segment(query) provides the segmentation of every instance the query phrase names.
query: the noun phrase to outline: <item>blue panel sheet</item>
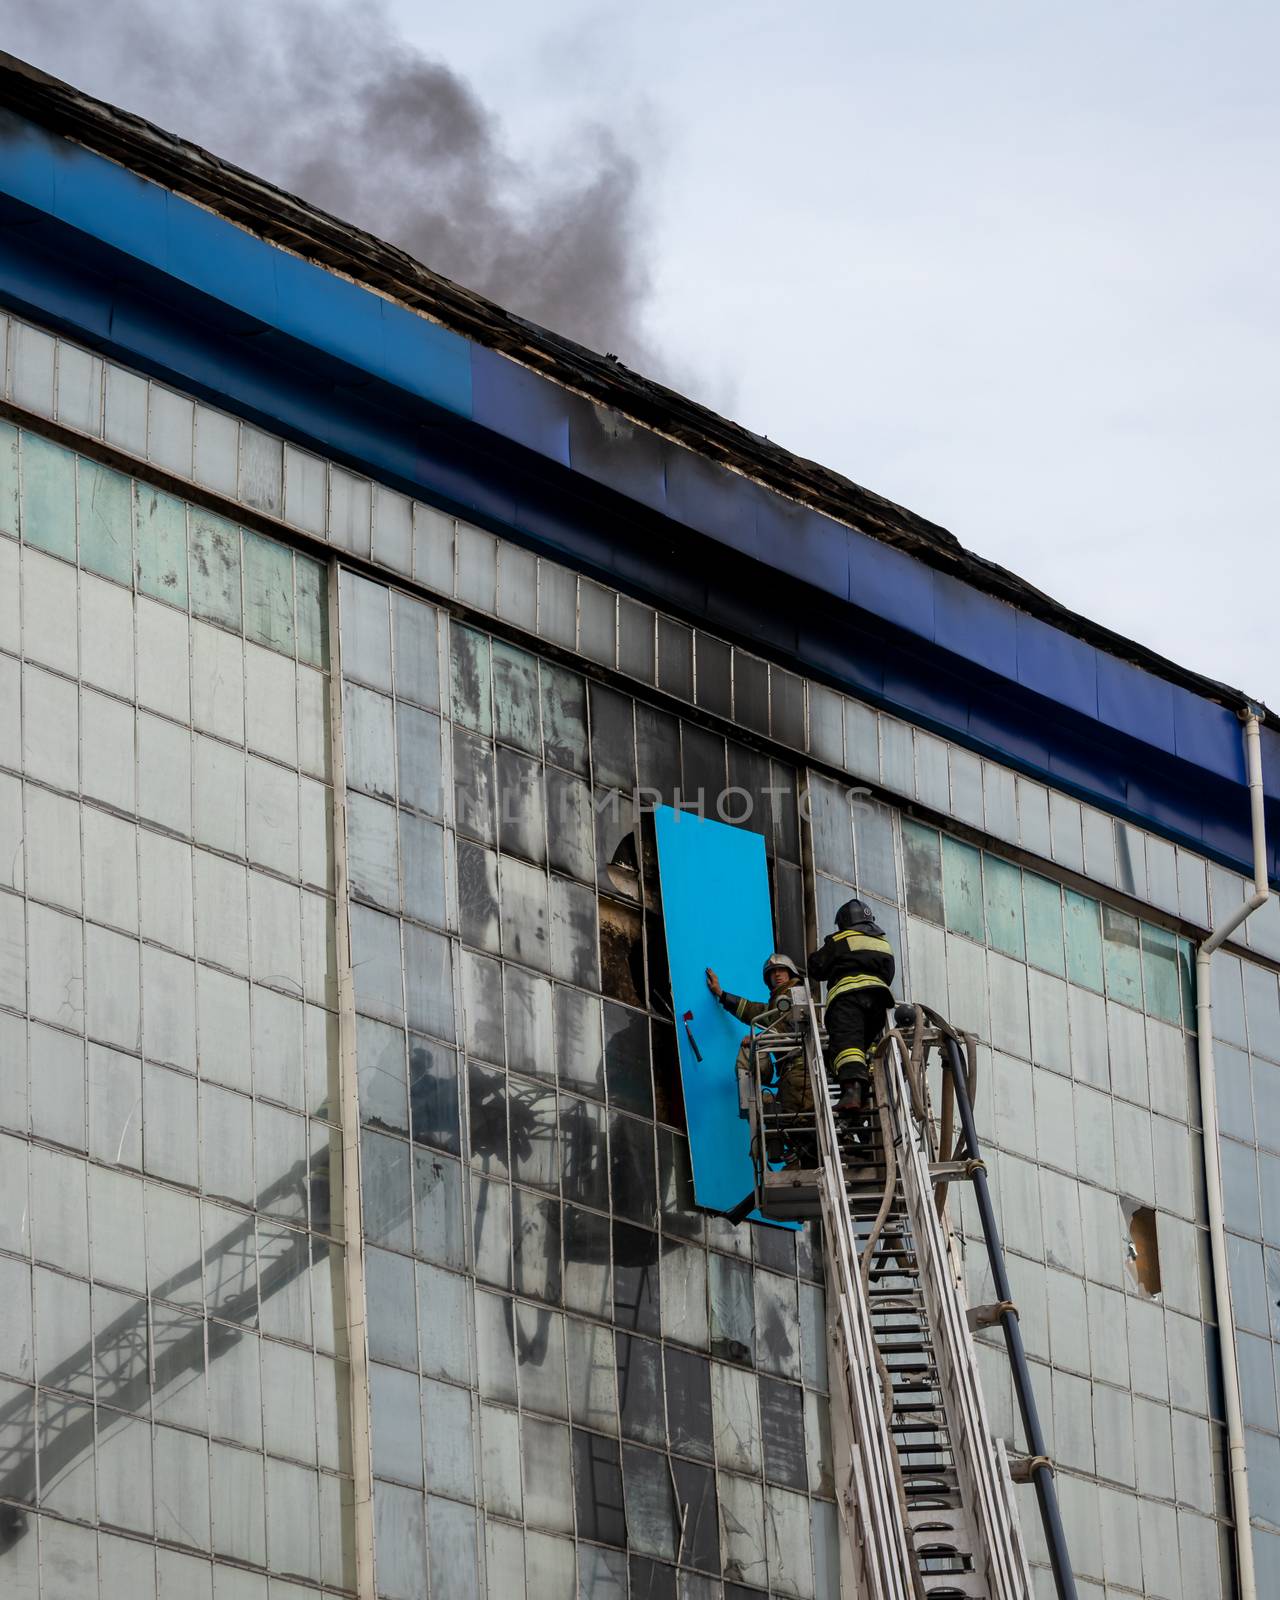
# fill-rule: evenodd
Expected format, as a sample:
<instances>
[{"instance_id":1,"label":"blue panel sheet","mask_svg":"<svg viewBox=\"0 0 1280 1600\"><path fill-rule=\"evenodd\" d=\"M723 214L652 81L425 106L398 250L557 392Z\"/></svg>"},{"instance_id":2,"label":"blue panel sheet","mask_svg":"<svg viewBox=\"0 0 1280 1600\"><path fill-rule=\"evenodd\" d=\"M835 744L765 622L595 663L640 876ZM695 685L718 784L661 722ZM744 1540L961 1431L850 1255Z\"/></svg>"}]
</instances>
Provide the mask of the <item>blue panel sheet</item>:
<instances>
[{"instance_id":1,"label":"blue panel sheet","mask_svg":"<svg viewBox=\"0 0 1280 1600\"><path fill-rule=\"evenodd\" d=\"M663 908L695 1193L698 1205L719 1212L731 1211L753 1188L748 1125L739 1115L735 1059L745 1029L715 1001L706 987L705 968L713 967L726 990L763 999L762 964L774 947L764 840L756 834L663 805L655 813ZM689 1041L691 1032L702 1058L699 1062ZM693 1012L686 1028L684 1013Z\"/></svg>"}]
</instances>

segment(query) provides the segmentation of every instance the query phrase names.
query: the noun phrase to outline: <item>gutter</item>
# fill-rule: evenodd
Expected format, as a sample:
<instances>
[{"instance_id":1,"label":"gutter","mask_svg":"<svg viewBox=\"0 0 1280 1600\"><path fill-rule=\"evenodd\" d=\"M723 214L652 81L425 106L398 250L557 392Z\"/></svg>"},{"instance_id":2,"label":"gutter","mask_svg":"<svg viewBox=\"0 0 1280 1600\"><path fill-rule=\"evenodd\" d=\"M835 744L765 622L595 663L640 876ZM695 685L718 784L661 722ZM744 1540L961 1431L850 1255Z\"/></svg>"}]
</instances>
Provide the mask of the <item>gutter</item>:
<instances>
[{"instance_id":1,"label":"gutter","mask_svg":"<svg viewBox=\"0 0 1280 1600\"><path fill-rule=\"evenodd\" d=\"M1221 1170L1212 1017L1212 955L1253 912L1266 903L1269 895L1258 709L1251 705L1242 714L1254 857L1254 893L1208 934L1196 951L1197 1043L1213 1290L1218 1325L1227 1431L1230 1490L1240 1600L1257 1600L1242 1401L1228 1263Z\"/></svg>"}]
</instances>

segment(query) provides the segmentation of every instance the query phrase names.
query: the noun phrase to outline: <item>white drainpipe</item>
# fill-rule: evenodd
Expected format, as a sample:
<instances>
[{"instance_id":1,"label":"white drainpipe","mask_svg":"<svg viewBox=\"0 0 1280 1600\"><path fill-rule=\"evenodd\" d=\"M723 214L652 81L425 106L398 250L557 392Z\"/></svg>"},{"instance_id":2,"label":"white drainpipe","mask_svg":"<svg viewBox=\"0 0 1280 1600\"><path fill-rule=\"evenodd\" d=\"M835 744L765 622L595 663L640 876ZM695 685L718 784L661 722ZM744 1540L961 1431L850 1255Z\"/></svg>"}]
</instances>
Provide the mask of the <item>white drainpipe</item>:
<instances>
[{"instance_id":1,"label":"white drainpipe","mask_svg":"<svg viewBox=\"0 0 1280 1600\"><path fill-rule=\"evenodd\" d=\"M1256 1600L1257 1592L1253 1561L1246 1452L1223 1206L1212 1018L1211 958L1214 952L1269 896L1258 712L1250 708L1244 715L1245 755L1250 796L1254 868L1254 893L1213 930L1196 951L1197 1045L1204 1142L1208 1219L1215 1304L1219 1328L1228 1443L1231 1495L1240 1600Z\"/></svg>"}]
</instances>

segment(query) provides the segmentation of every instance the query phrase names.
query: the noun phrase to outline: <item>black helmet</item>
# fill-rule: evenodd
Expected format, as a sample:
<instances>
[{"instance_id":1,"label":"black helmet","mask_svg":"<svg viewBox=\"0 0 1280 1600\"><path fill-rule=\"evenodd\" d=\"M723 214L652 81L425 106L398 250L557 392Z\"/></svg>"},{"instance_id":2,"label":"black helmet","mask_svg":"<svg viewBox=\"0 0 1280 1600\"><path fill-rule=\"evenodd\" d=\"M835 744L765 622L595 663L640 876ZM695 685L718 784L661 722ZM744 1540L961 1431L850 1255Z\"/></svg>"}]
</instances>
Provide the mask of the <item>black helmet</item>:
<instances>
[{"instance_id":1,"label":"black helmet","mask_svg":"<svg viewBox=\"0 0 1280 1600\"><path fill-rule=\"evenodd\" d=\"M883 938L883 930L876 922L868 905L860 899L854 898L841 905L836 914L836 927L838 931L849 931L854 930Z\"/></svg>"},{"instance_id":2,"label":"black helmet","mask_svg":"<svg viewBox=\"0 0 1280 1600\"><path fill-rule=\"evenodd\" d=\"M800 972L795 962L788 955L775 951L765 962L762 971L762 975L767 985L769 972L776 969L786 970L794 979L798 981L800 977Z\"/></svg>"}]
</instances>

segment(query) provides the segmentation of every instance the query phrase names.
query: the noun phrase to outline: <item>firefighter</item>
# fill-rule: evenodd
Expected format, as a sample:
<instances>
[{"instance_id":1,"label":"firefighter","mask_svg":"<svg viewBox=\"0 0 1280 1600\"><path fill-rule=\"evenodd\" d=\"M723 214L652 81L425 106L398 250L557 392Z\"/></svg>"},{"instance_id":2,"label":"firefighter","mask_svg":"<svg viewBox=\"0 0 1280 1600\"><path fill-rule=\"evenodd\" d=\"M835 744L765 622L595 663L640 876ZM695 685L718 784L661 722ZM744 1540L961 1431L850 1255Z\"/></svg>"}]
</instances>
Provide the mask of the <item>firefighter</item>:
<instances>
[{"instance_id":1,"label":"firefighter","mask_svg":"<svg viewBox=\"0 0 1280 1600\"><path fill-rule=\"evenodd\" d=\"M759 1028L774 1027L783 1022L791 1006L790 990L802 988L801 974L795 962L787 955L775 951L764 963L763 978L771 997L765 1001L748 1000L723 990L716 974L710 967L706 969L707 986L723 1007L739 1020ZM795 1113L812 1110L814 1104L803 1052L799 1049L784 1057L778 1065L777 1081L773 1086L774 1105L782 1112ZM751 1034L747 1033L739 1048L737 1067L740 1071L749 1061ZM770 1140L770 1159L783 1159L781 1146Z\"/></svg>"},{"instance_id":2,"label":"firefighter","mask_svg":"<svg viewBox=\"0 0 1280 1600\"><path fill-rule=\"evenodd\" d=\"M836 930L807 961L810 978L827 983L825 1018L828 1036L827 1069L838 1080L841 1093L835 1110L855 1116L866 1108L870 1078L867 1052L883 1028L887 1014L894 1003L890 986L896 973L893 949L865 903L852 898L836 912Z\"/></svg>"},{"instance_id":3,"label":"firefighter","mask_svg":"<svg viewBox=\"0 0 1280 1600\"><path fill-rule=\"evenodd\" d=\"M755 1001L743 998L723 990L716 974L709 966L706 970L706 979L708 988L721 1005L739 1020L751 1024L767 1011L775 1009L787 990L801 981L801 974L795 962L787 955L776 952L768 957L763 968L763 980L770 994L768 1001Z\"/></svg>"}]
</instances>

